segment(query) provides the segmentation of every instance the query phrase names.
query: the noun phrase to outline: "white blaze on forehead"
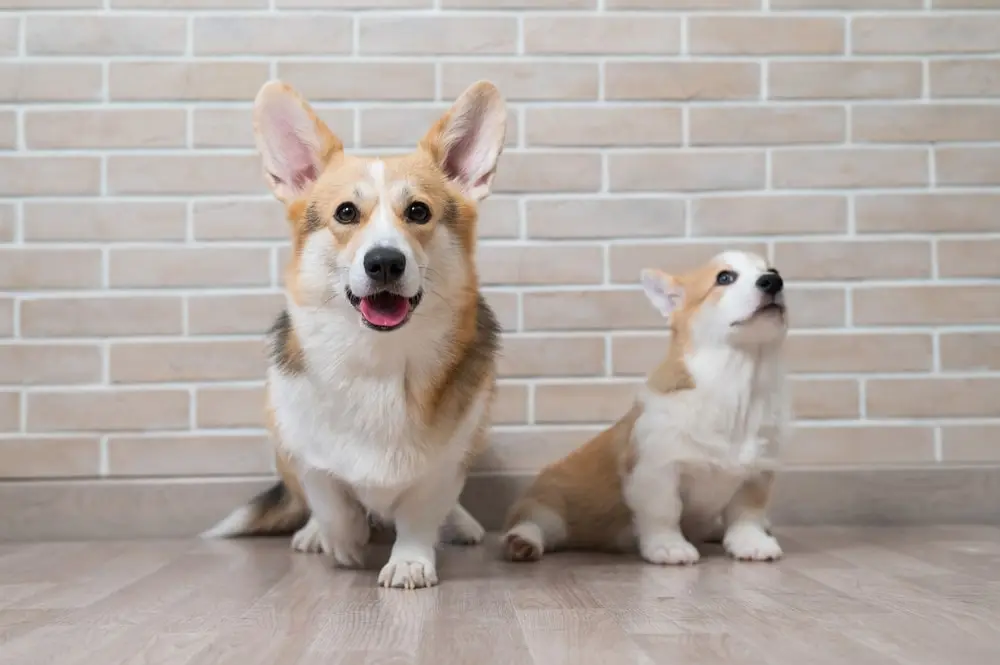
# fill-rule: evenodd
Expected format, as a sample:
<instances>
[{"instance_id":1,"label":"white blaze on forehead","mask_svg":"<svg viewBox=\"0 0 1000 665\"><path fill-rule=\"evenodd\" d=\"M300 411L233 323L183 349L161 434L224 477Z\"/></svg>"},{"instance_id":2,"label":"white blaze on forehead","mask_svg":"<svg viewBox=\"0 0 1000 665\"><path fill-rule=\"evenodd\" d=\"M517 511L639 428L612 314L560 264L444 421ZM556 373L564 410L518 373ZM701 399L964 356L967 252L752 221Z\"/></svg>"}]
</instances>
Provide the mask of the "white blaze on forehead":
<instances>
[{"instance_id":1,"label":"white blaze on forehead","mask_svg":"<svg viewBox=\"0 0 1000 665\"><path fill-rule=\"evenodd\" d=\"M402 249L403 239L402 235L394 223L392 205L389 189L386 182L385 163L381 160L375 160L369 165L368 170L374 185L377 198L377 202L372 214L367 233L368 238L366 244L373 246L392 246Z\"/></svg>"}]
</instances>

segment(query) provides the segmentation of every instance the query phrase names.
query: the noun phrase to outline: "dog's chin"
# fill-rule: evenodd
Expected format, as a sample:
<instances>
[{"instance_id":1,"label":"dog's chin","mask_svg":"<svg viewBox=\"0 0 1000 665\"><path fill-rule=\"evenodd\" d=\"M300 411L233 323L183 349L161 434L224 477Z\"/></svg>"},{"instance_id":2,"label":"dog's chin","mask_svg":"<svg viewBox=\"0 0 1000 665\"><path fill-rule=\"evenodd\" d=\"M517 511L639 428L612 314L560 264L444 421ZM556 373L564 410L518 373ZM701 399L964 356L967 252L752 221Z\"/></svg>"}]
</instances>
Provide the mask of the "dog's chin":
<instances>
[{"instance_id":1,"label":"dog's chin","mask_svg":"<svg viewBox=\"0 0 1000 665\"><path fill-rule=\"evenodd\" d=\"M356 295L347 287L346 292L347 299L359 313L362 325L377 332L390 332L402 328L410 319L413 312L422 300L423 291L409 298L388 290L381 290L362 297Z\"/></svg>"},{"instance_id":2,"label":"dog's chin","mask_svg":"<svg viewBox=\"0 0 1000 665\"><path fill-rule=\"evenodd\" d=\"M785 320L786 308L784 304L774 302L770 302L761 305L746 318L736 321L731 324L734 327L738 327L743 326L763 320L767 320L776 323L783 324Z\"/></svg>"}]
</instances>

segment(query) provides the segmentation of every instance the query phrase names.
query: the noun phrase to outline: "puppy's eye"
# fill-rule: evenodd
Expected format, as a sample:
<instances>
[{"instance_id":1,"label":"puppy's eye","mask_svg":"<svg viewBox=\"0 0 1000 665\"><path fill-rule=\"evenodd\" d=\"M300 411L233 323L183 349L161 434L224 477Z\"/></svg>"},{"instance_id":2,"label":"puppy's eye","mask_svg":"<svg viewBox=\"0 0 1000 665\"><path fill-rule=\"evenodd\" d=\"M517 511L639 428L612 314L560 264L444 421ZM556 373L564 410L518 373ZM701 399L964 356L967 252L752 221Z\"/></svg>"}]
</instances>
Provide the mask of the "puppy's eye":
<instances>
[{"instance_id":1,"label":"puppy's eye","mask_svg":"<svg viewBox=\"0 0 1000 665\"><path fill-rule=\"evenodd\" d=\"M347 202L339 205L336 209L334 216L337 221L343 224L351 224L357 222L359 214L357 207L352 203Z\"/></svg>"},{"instance_id":2,"label":"puppy's eye","mask_svg":"<svg viewBox=\"0 0 1000 665\"><path fill-rule=\"evenodd\" d=\"M737 273L729 270L725 270L718 273L716 279L716 284L724 286L729 285L735 282L737 278Z\"/></svg>"},{"instance_id":3,"label":"puppy's eye","mask_svg":"<svg viewBox=\"0 0 1000 665\"><path fill-rule=\"evenodd\" d=\"M406 209L404 213L407 221L417 224L424 224L430 221L431 215L430 209L425 203L417 201L410 204Z\"/></svg>"}]
</instances>

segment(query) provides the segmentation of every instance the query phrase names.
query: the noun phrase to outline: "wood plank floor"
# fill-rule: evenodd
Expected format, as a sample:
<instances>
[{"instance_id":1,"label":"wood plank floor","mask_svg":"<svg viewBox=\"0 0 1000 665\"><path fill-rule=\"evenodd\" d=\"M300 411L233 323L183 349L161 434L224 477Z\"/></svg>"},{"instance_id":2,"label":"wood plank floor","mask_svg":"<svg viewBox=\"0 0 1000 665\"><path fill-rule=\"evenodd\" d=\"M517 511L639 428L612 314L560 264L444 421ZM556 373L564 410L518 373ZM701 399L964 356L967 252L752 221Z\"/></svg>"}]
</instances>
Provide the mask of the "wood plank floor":
<instances>
[{"instance_id":1,"label":"wood plank floor","mask_svg":"<svg viewBox=\"0 0 1000 665\"><path fill-rule=\"evenodd\" d=\"M498 562L495 539L483 547L442 549L441 587L416 592L375 588L376 571L387 555L385 547L372 550L370 571L332 570L321 557L291 553L284 539L227 542L165 541L19 544L0 544L0 662L4 665L302 665L431 664L601 665L886 664L986 665L1000 662L1000 528L968 526L902 529L793 528L777 530L788 558L776 564L733 563L712 548L699 565L688 568L658 568L627 557L555 554L536 565Z\"/></svg>"}]
</instances>

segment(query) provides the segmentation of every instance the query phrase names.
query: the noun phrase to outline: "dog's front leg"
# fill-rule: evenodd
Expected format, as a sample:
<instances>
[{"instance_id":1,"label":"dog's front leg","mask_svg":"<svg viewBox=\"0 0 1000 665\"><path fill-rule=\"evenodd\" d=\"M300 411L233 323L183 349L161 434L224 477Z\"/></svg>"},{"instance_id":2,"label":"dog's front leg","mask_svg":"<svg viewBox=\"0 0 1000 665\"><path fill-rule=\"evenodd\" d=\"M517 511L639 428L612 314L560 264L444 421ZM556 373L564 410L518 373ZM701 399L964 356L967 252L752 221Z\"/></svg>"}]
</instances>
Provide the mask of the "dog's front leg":
<instances>
[{"instance_id":1,"label":"dog's front leg","mask_svg":"<svg viewBox=\"0 0 1000 665\"><path fill-rule=\"evenodd\" d=\"M377 580L380 586L410 589L434 586L438 583L435 546L438 540L439 530L450 512L455 506L464 484L464 470L448 465L443 469L428 475L407 490L400 498L394 513L396 537L388 563L382 569Z\"/></svg>"},{"instance_id":2,"label":"dog's front leg","mask_svg":"<svg viewBox=\"0 0 1000 665\"><path fill-rule=\"evenodd\" d=\"M295 550L309 552L323 552L331 556L337 565L344 567L358 567L363 565L364 548L370 538L370 528L364 509L345 484L330 474L319 470L309 469L301 474L302 484L311 512L309 522L293 536L292 545Z\"/></svg>"},{"instance_id":3,"label":"dog's front leg","mask_svg":"<svg viewBox=\"0 0 1000 665\"><path fill-rule=\"evenodd\" d=\"M776 560L782 556L782 550L776 539L768 533L766 513L774 478L773 471L761 471L743 482L740 488L725 509L724 520L726 527L723 544L728 553L736 559L756 561Z\"/></svg>"},{"instance_id":4,"label":"dog's front leg","mask_svg":"<svg viewBox=\"0 0 1000 665\"><path fill-rule=\"evenodd\" d=\"M681 529L682 503L680 492L680 478L676 463L668 464L666 468L648 463L644 464L640 461L626 480L624 489L625 499L634 515L634 524L638 538L641 557L651 563L672 565L693 564L700 559L699 550L684 537Z\"/></svg>"}]
</instances>

